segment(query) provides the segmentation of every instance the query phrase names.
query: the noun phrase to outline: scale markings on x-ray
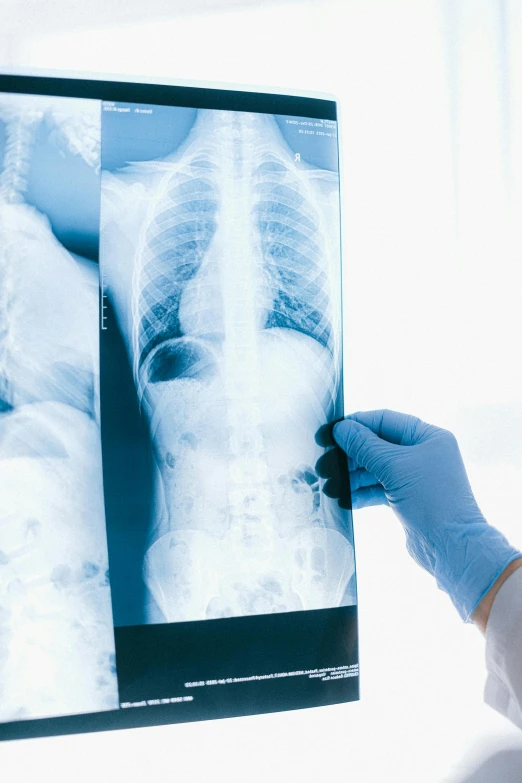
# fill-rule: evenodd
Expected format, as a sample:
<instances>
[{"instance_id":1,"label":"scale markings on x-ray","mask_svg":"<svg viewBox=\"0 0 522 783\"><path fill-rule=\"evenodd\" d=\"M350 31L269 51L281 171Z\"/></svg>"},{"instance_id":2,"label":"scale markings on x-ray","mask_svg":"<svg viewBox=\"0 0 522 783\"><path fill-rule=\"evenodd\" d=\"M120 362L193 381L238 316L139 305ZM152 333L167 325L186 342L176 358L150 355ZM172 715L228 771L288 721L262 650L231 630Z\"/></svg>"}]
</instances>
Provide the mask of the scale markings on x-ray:
<instances>
[{"instance_id":1,"label":"scale markings on x-ray","mask_svg":"<svg viewBox=\"0 0 522 783\"><path fill-rule=\"evenodd\" d=\"M100 270L100 326L101 330L107 330L106 322L107 318L105 312L107 309L106 299L107 301L106 286L103 271Z\"/></svg>"}]
</instances>

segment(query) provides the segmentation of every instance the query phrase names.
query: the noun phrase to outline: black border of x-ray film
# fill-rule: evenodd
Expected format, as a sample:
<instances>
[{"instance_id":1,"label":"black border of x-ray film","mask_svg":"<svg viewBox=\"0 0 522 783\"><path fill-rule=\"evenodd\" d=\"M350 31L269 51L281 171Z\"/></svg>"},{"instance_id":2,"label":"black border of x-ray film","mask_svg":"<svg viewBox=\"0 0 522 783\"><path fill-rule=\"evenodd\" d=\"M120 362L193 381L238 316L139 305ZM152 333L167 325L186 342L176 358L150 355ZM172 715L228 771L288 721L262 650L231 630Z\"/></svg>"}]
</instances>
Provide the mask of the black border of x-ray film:
<instances>
[{"instance_id":1,"label":"black border of x-ray film","mask_svg":"<svg viewBox=\"0 0 522 783\"><path fill-rule=\"evenodd\" d=\"M295 96L209 88L121 82L104 80L0 74L0 92L29 94L101 100L106 101L138 103L185 107L196 109L213 109L297 116L335 121L337 117L336 102L324 99Z\"/></svg>"},{"instance_id":2,"label":"black border of x-ray film","mask_svg":"<svg viewBox=\"0 0 522 783\"><path fill-rule=\"evenodd\" d=\"M359 699L357 605L310 611L228 618L184 623L115 627L120 702L133 706L93 713L39 718L0 723L0 740L6 740L80 733L251 715L342 703ZM55 96L118 102L141 103L286 115L332 120L337 120L336 102L330 100L274 94L101 80L0 74L0 92ZM169 683L172 675L171 659L163 672L150 666L150 656L155 657L158 644L165 646L166 653L175 654L179 663L179 674L176 693L171 693L162 677L166 672ZM199 670L202 678L244 678L249 681L210 685L186 689L183 678L197 679L198 666L206 653L204 664ZM341 472L346 476L341 499L344 508L351 507L345 455L336 450ZM152 701L171 696L176 703L139 705L143 701ZM213 645L215 654L212 660L208 657L209 644ZM192 701L179 701L179 696L194 696Z\"/></svg>"},{"instance_id":3,"label":"black border of x-ray film","mask_svg":"<svg viewBox=\"0 0 522 783\"><path fill-rule=\"evenodd\" d=\"M312 708L359 700L357 605L336 608L143 626L128 626L115 629L118 648L117 669L121 668L126 685L120 691L120 703L127 705L119 709L55 717L23 720L0 724L0 740L22 739L228 718ZM174 697L176 703L158 704L162 697ZM177 664L177 681L172 677L174 656ZM162 665L158 667L158 647L163 651ZM193 697L190 701L178 697Z\"/></svg>"}]
</instances>

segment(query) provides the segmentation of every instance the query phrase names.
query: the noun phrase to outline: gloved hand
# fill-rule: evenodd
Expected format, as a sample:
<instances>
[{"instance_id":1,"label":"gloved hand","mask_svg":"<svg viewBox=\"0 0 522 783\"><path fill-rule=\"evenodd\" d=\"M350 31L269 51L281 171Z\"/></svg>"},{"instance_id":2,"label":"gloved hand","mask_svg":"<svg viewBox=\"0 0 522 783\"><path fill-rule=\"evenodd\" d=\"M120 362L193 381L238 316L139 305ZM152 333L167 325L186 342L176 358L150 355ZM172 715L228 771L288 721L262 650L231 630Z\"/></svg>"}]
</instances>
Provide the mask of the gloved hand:
<instances>
[{"instance_id":1,"label":"gloved hand","mask_svg":"<svg viewBox=\"0 0 522 783\"><path fill-rule=\"evenodd\" d=\"M512 547L503 535L487 523L474 498L456 439L451 432L426 423L416 417L386 410L353 413L333 427L333 437L348 456L353 508L385 503L392 508L404 526L408 551L418 563L435 577L439 587L449 595L462 619L468 623L477 605L509 563L522 556L521 552Z\"/></svg>"}]
</instances>

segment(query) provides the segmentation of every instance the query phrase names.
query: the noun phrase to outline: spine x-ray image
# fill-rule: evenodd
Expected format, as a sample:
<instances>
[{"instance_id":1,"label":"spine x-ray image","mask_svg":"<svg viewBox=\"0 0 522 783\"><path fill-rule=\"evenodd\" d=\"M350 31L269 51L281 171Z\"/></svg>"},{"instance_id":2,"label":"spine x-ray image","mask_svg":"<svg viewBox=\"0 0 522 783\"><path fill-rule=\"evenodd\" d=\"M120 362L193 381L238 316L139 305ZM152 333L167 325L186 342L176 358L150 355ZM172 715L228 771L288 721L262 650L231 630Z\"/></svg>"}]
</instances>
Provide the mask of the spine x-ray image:
<instances>
[{"instance_id":1,"label":"spine x-ray image","mask_svg":"<svg viewBox=\"0 0 522 783\"><path fill-rule=\"evenodd\" d=\"M335 134L310 130L311 121L292 147L288 140L296 123L274 115L212 110L164 109L160 119L153 107L141 107L139 117L111 103L102 112L101 270L107 307L112 307L131 371L118 385L112 352L102 348L102 440L108 440L103 422L104 376L111 378L111 395L134 393L150 455L150 484L142 493L146 498L141 547L134 571L121 580L116 578L116 560L127 550L111 551L110 529L135 529L114 498L124 493L115 490L106 506L115 624L170 623L343 606L356 603L351 513L323 493L314 465L323 453L315 438L316 431L342 414L340 295L339 189ZM127 594L130 582L143 582L140 620L118 620L118 596ZM305 148L320 161L326 149L335 151L331 168L306 160ZM167 111L179 129L169 137L158 130ZM112 327L102 323L101 339L109 344ZM106 498L110 488L112 467L105 466Z\"/></svg>"},{"instance_id":2,"label":"spine x-ray image","mask_svg":"<svg viewBox=\"0 0 522 783\"><path fill-rule=\"evenodd\" d=\"M67 178L85 170L87 179L99 180L100 108L96 101L66 100L39 96L7 95L0 96L0 722L117 708L118 704L101 475L98 376L98 272L89 247L88 228L77 223L89 210L88 187L84 193L84 209L73 213L74 196L67 206Z\"/></svg>"},{"instance_id":3,"label":"spine x-ray image","mask_svg":"<svg viewBox=\"0 0 522 783\"><path fill-rule=\"evenodd\" d=\"M0 75L0 740L219 718L339 703L358 699L357 601L351 508L345 454L332 443L331 424L343 414L339 182L335 101L212 89Z\"/></svg>"}]
</instances>

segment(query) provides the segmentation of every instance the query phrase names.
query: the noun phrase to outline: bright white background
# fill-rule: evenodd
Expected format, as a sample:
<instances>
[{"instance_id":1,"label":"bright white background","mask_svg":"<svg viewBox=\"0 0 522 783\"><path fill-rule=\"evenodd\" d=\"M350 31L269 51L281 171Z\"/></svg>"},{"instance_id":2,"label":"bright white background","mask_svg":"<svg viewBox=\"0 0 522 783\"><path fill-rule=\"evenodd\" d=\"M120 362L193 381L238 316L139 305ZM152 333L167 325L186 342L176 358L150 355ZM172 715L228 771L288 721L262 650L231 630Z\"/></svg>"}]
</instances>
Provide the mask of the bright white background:
<instances>
[{"instance_id":1,"label":"bright white background","mask_svg":"<svg viewBox=\"0 0 522 783\"><path fill-rule=\"evenodd\" d=\"M486 517L522 549L522 363L519 346L522 324L520 301L522 188L522 2L515 0L278 0L150 0L74 1L0 0L0 64L13 67L39 67L138 74L184 80L209 80L335 93L342 109L344 282L347 410L394 407L453 430L458 437L475 494ZM406 554L403 531L388 508L356 511L355 525L360 607L361 703L298 712L166 727L10 743L0 746L0 775L6 783L47 779L55 781L222 780L228 783L344 781L402 783L485 783L522 781L522 734L481 702L484 682L484 641L475 627L463 625L448 599Z\"/></svg>"}]
</instances>

